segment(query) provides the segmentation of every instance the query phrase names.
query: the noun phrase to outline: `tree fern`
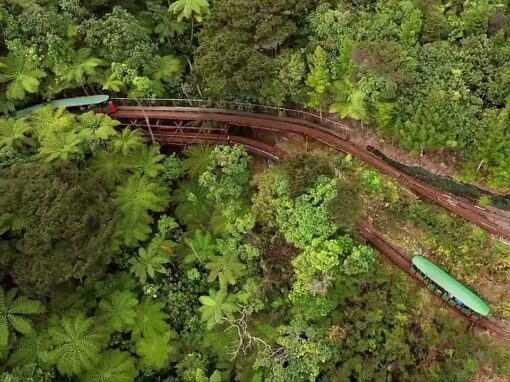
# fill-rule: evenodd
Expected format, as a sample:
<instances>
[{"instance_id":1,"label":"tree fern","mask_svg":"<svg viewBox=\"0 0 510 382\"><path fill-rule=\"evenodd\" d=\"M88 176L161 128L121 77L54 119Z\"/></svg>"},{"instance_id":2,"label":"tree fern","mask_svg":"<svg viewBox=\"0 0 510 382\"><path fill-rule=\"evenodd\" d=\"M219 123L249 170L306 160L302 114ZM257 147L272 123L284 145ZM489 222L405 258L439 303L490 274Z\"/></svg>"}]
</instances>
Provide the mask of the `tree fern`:
<instances>
[{"instance_id":1,"label":"tree fern","mask_svg":"<svg viewBox=\"0 0 510 382\"><path fill-rule=\"evenodd\" d=\"M15 120L11 118L7 119L2 118L0 121L0 146L19 149L26 145L33 145L33 141L27 136L30 130L30 126L27 124L25 119L19 119Z\"/></svg>"},{"instance_id":2,"label":"tree fern","mask_svg":"<svg viewBox=\"0 0 510 382\"><path fill-rule=\"evenodd\" d=\"M14 349L9 358L8 364L14 366L21 366L26 364L35 363L37 362L39 352L41 352L43 348L43 341L40 335L35 332L33 332L28 335L19 338L16 342Z\"/></svg>"},{"instance_id":3,"label":"tree fern","mask_svg":"<svg viewBox=\"0 0 510 382\"><path fill-rule=\"evenodd\" d=\"M122 246L132 247L148 239L152 230L150 225L151 221L150 215L146 213L140 215L138 218L134 219L128 217L124 217L118 220L116 224L113 243L113 248L118 249Z\"/></svg>"},{"instance_id":4,"label":"tree fern","mask_svg":"<svg viewBox=\"0 0 510 382\"><path fill-rule=\"evenodd\" d=\"M158 146L153 146L149 147L144 145L134 151L129 157L128 165L130 169L139 174L147 176L151 178L157 177L164 169L164 167L162 163L164 156L160 154Z\"/></svg>"},{"instance_id":5,"label":"tree fern","mask_svg":"<svg viewBox=\"0 0 510 382\"><path fill-rule=\"evenodd\" d=\"M203 18L202 16L208 12L209 8L209 4L207 0L177 0L170 5L169 10L174 13L178 15L177 20L181 21L184 19L189 19L193 16L196 21L201 22Z\"/></svg>"},{"instance_id":6,"label":"tree fern","mask_svg":"<svg viewBox=\"0 0 510 382\"><path fill-rule=\"evenodd\" d=\"M136 219L140 216L145 214L148 210L157 211L163 211L168 201L168 190L160 183L145 176L135 175L131 175L124 184L119 185L115 192L115 199L120 210L123 214L131 219Z\"/></svg>"},{"instance_id":7,"label":"tree fern","mask_svg":"<svg viewBox=\"0 0 510 382\"><path fill-rule=\"evenodd\" d=\"M7 83L6 95L8 99L17 100L23 99L26 95L26 93L35 93L38 91L40 83L40 79L46 76L46 75L43 71L38 69L36 63L26 57L9 53L8 57L0 57L0 83Z\"/></svg>"},{"instance_id":8,"label":"tree fern","mask_svg":"<svg viewBox=\"0 0 510 382\"><path fill-rule=\"evenodd\" d=\"M198 262L202 263L210 258L215 254L217 250L215 240L209 232L200 230L196 230L192 237L183 239L186 246L184 254L185 254L184 263L189 264L193 263Z\"/></svg>"},{"instance_id":9,"label":"tree fern","mask_svg":"<svg viewBox=\"0 0 510 382\"><path fill-rule=\"evenodd\" d=\"M44 138L45 135L63 131L72 130L76 122L75 116L64 109L56 109L50 106L46 106L38 110L29 117L28 121L32 131L37 138Z\"/></svg>"},{"instance_id":10,"label":"tree fern","mask_svg":"<svg viewBox=\"0 0 510 382\"><path fill-rule=\"evenodd\" d=\"M80 156L84 153L85 145L87 141L91 136L91 131L87 129L82 130L60 131L47 134L40 140L40 145L37 156L45 162L51 162L58 160L67 161Z\"/></svg>"},{"instance_id":11,"label":"tree fern","mask_svg":"<svg viewBox=\"0 0 510 382\"><path fill-rule=\"evenodd\" d=\"M105 90L111 90L116 92L120 92L124 87L124 83L119 77L117 73L109 71L110 70L106 71L101 82L102 84L102 89Z\"/></svg>"},{"instance_id":12,"label":"tree fern","mask_svg":"<svg viewBox=\"0 0 510 382\"><path fill-rule=\"evenodd\" d=\"M129 128L124 128L121 133L115 136L111 143L114 152L127 156L134 150L144 146L144 140L142 135L139 130L133 130Z\"/></svg>"},{"instance_id":13,"label":"tree fern","mask_svg":"<svg viewBox=\"0 0 510 382\"><path fill-rule=\"evenodd\" d=\"M93 320L81 314L73 316L65 316L60 319L54 319L50 324L48 331L50 338L50 350L43 354L43 359L49 363L55 365L61 374L65 375L80 374L86 371L92 370L101 358L101 349L104 344L104 337L93 327Z\"/></svg>"},{"instance_id":14,"label":"tree fern","mask_svg":"<svg viewBox=\"0 0 510 382\"><path fill-rule=\"evenodd\" d=\"M0 349L8 347L9 333L11 329L26 335L33 332L33 328L29 319L23 316L35 314L44 312L44 307L39 301L31 300L24 296L16 297L17 293L17 289L12 289L5 293L4 289L0 286Z\"/></svg>"},{"instance_id":15,"label":"tree fern","mask_svg":"<svg viewBox=\"0 0 510 382\"><path fill-rule=\"evenodd\" d=\"M171 56L165 56L161 57L157 56L155 60L155 71L153 72L151 77L155 80L160 81L166 81L168 82L177 79L182 71L182 66L181 62L177 57Z\"/></svg>"},{"instance_id":16,"label":"tree fern","mask_svg":"<svg viewBox=\"0 0 510 382\"><path fill-rule=\"evenodd\" d=\"M185 152L186 158L183 162L184 169L188 172L190 176L194 178L198 178L202 173L206 171L209 166L211 162L210 155L212 151L211 147L203 145L197 145L188 147Z\"/></svg>"},{"instance_id":17,"label":"tree fern","mask_svg":"<svg viewBox=\"0 0 510 382\"><path fill-rule=\"evenodd\" d=\"M90 162L89 170L92 176L100 181L111 191L113 188L127 177L126 165L124 161L119 160L118 156L111 152L98 149L94 151L94 156Z\"/></svg>"},{"instance_id":18,"label":"tree fern","mask_svg":"<svg viewBox=\"0 0 510 382\"><path fill-rule=\"evenodd\" d=\"M171 353L175 348L169 343L172 336L172 332L168 330L166 332L156 335L152 335L142 338L137 338L135 348L137 353L141 358L141 367L154 368L161 369L168 363Z\"/></svg>"},{"instance_id":19,"label":"tree fern","mask_svg":"<svg viewBox=\"0 0 510 382\"><path fill-rule=\"evenodd\" d=\"M108 350L101 354L101 361L94 369L82 375L81 380L85 382L131 382L135 380L137 373L133 359L129 353L118 350Z\"/></svg>"},{"instance_id":20,"label":"tree fern","mask_svg":"<svg viewBox=\"0 0 510 382\"><path fill-rule=\"evenodd\" d=\"M139 248L137 256L128 260L131 265L130 271L139 279L142 284L146 283L148 276L152 279L156 278L156 273L167 274L166 268L163 266L171 260L168 259L169 253L160 254L153 248L149 247L148 249L143 248Z\"/></svg>"},{"instance_id":21,"label":"tree fern","mask_svg":"<svg viewBox=\"0 0 510 382\"><path fill-rule=\"evenodd\" d=\"M220 288L226 288L227 284L235 285L237 281L237 278L243 275L246 268L244 264L239 261L235 253L229 252L221 256L216 256L212 257L205 267L209 272L208 282L213 282L217 278L220 284Z\"/></svg>"},{"instance_id":22,"label":"tree fern","mask_svg":"<svg viewBox=\"0 0 510 382\"><path fill-rule=\"evenodd\" d=\"M99 322L103 325L110 328L114 331L121 331L133 324L136 317L135 308L138 303L138 301L135 294L129 291L115 291L101 300L98 305L96 316Z\"/></svg>"},{"instance_id":23,"label":"tree fern","mask_svg":"<svg viewBox=\"0 0 510 382\"><path fill-rule=\"evenodd\" d=\"M85 128L90 129L93 133L93 137L100 140L106 140L119 133L114 128L120 124L120 122L113 119L106 115L91 111L86 113L80 114L77 118L81 125Z\"/></svg>"},{"instance_id":24,"label":"tree fern","mask_svg":"<svg viewBox=\"0 0 510 382\"><path fill-rule=\"evenodd\" d=\"M140 304L136 307L136 319L131 328L133 338L150 337L159 335L168 331L169 325L164 321L169 317L163 310L166 303L159 301L153 301L145 297Z\"/></svg>"},{"instance_id":25,"label":"tree fern","mask_svg":"<svg viewBox=\"0 0 510 382\"><path fill-rule=\"evenodd\" d=\"M75 55L71 64L62 67L57 74L64 79L68 86L73 87L84 85L88 77L89 78L95 76L98 68L102 63L102 60L94 57L90 57L91 52L91 48L82 48L75 52Z\"/></svg>"},{"instance_id":26,"label":"tree fern","mask_svg":"<svg viewBox=\"0 0 510 382\"><path fill-rule=\"evenodd\" d=\"M177 204L175 214L182 224L187 225L189 230L204 228L209 225L214 208L213 203L208 199L206 197L204 190L199 185L197 181L186 181L180 183L178 188L173 194L171 199Z\"/></svg>"}]
</instances>

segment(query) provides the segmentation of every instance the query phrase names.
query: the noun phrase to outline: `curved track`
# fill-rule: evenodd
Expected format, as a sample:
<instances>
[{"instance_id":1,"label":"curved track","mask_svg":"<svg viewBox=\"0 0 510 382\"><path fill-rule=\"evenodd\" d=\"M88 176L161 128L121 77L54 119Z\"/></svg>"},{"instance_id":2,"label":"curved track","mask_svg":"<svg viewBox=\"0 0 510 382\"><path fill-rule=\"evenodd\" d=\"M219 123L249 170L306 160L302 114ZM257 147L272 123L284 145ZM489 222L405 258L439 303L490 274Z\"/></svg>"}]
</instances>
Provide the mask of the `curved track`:
<instances>
[{"instance_id":1,"label":"curved track","mask_svg":"<svg viewBox=\"0 0 510 382\"><path fill-rule=\"evenodd\" d=\"M466 315L460 310L450 305L428 288L426 284L415 276L411 270L411 258L403 250L387 240L382 233L371 224L369 219L365 217L357 222L358 233L369 242L382 254L398 266L412 278L416 282L435 296L440 299L443 305L474 324L479 327L487 330L502 339L510 342L510 332L503 328L493 321L485 317L481 317L475 321Z\"/></svg>"},{"instance_id":2,"label":"curved track","mask_svg":"<svg viewBox=\"0 0 510 382\"><path fill-rule=\"evenodd\" d=\"M510 342L510 332L504 329L494 322L486 318L482 317L477 320L473 320L458 309L450 305L436 295L420 280L411 272L411 258L403 250L386 239L383 234L372 225L370 218L365 217L356 223L359 235L365 240L371 243L377 250L405 272L416 282L422 287L426 289L440 299L445 306L475 325L496 335L501 339ZM196 144L211 143L215 144L230 143L235 143L244 145L249 151L255 154L260 155L272 160L279 160L285 153L269 145L253 140L237 136L227 136L220 134L202 133L199 137L195 134L176 134L170 130L165 131L157 128L150 133L145 130L146 134L159 142L165 144Z\"/></svg>"},{"instance_id":3,"label":"curved track","mask_svg":"<svg viewBox=\"0 0 510 382\"><path fill-rule=\"evenodd\" d=\"M484 229L489 232L510 241L510 224L507 219L495 219L493 213L477 206L466 199L440 191L420 181L405 174L388 164L365 148L350 142L345 132L339 132L311 122L290 118L217 109L190 108L184 107L160 107L120 106L118 111L112 116L125 124L131 124L146 128L154 123L156 127L163 121L212 121L247 127L259 130L265 130L297 134L311 138L343 152L351 154L401 183L418 194L423 198L434 202ZM158 129L170 131L175 127L166 126Z\"/></svg>"}]
</instances>

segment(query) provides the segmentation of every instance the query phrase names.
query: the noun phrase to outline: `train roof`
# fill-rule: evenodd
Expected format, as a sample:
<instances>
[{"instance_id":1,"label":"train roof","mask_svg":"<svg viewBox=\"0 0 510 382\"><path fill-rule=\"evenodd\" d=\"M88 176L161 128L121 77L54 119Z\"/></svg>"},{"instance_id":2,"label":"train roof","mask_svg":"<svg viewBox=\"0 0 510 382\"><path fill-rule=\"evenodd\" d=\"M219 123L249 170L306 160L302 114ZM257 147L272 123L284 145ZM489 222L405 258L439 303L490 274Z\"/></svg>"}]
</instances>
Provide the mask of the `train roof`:
<instances>
[{"instance_id":1,"label":"train roof","mask_svg":"<svg viewBox=\"0 0 510 382\"><path fill-rule=\"evenodd\" d=\"M452 296L461 301L466 306L483 316L487 316L490 311L489 305L468 288L452 277L442 269L424 257L420 256L415 256L412 260L413 265L417 268L424 274Z\"/></svg>"},{"instance_id":2,"label":"train roof","mask_svg":"<svg viewBox=\"0 0 510 382\"><path fill-rule=\"evenodd\" d=\"M60 108L77 107L86 105L97 104L102 103L108 101L109 97L108 95L95 95L91 96L87 96L69 98L54 100L49 102L36 105L14 112L14 117L18 118L27 116L34 112L38 109L47 105L51 105L56 108Z\"/></svg>"},{"instance_id":3,"label":"train roof","mask_svg":"<svg viewBox=\"0 0 510 382\"><path fill-rule=\"evenodd\" d=\"M55 100L50 103L57 108L63 108L81 106L92 104L96 104L108 101L109 97L108 95L96 95L92 96L88 96L69 98Z\"/></svg>"}]
</instances>

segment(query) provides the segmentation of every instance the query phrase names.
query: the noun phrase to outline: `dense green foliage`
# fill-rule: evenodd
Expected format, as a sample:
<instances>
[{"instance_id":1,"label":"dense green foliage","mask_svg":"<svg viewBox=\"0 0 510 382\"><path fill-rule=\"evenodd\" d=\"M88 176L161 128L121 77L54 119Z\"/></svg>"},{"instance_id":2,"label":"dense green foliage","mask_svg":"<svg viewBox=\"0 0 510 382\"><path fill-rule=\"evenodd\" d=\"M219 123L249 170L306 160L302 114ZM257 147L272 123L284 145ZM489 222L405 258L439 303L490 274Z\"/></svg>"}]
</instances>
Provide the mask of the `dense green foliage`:
<instances>
[{"instance_id":1,"label":"dense green foliage","mask_svg":"<svg viewBox=\"0 0 510 382\"><path fill-rule=\"evenodd\" d=\"M285 0L254 2L244 0L178 0L169 4L160 0L126 1L31 0L6 2L0 5L0 91L0 111L8 111L41 98L51 98L84 89L121 93L133 97L194 97L312 107L369 123L415 153L451 153L463 159L463 177L469 181L481 180L496 188L508 189L510 178L508 157L510 144L507 98L510 91L508 33L508 5L506 1L478 0L448 2L444 0L359 1L347 0Z\"/></svg>"},{"instance_id":2,"label":"dense green foliage","mask_svg":"<svg viewBox=\"0 0 510 382\"><path fill-rule=\"evenodd\" d=\"M190 146L182 153L172 153L146 141L142 132L90 111L76 114L46 107L23 119L9 118L10 111L46 99L101 92L138 97L200 97L309 107L368 122L414 151L452 150L463 154L469 179L482 178L503 189L509 185L507 123L508 69L507 4L492 1L290 0L176 0L14 0L0 3L0 112L8 114L0 119L0 382L57 380L121 382L146 381L220 382L225 381L466 381L510 375L509 350L466 331L463 321L454 320L437 302L384 262L377 261L376 252L356 236L355 223L368 211L388 232L402 221L420 233L411 249L426 251L469 283L477 282L476 267L487 267L487 276L503 282L509 271L508 252L499 242L471 226L414 199L376 172L357 165L350 156L334 157L324 152L295 155L280 165L250 167L251 159L241 146ZM503 299L496 312L510 311ZM479 259L485 249L491 255Z\"/></svg>"},{"instance_id":3,"label":"dense green foliage","mask_svg":"<svg viewBox=\"0 0 510 382\"><path fill-rule=\"evenodd\" d=\"M148 146L137 131L125 129L118 133L109 117L88 113L77 116L44 108L27 119L3 121L11 126L23 126L15 141L6 139L0 144L11 153L1 164L2 277L6 286L0 289L0 352L3 380L68 378L86 381L124 381L166 378L185 381L230 380L298 381L334 377L377 380L386 375L413 379L442 372L468 379L483 360L470 355L465 337L448 325L445 318L420 318L416 289L377 263L373 249L355 241L351 230L361 211L360 191L376 194L382 185L376 172L363 170L352 178L349 160L331 161L327 155L298 155L284 164L251 176L248 155L241 146L191 147L183 158L161 154L159 146ZM72 134L80 139L68 155L60 155L62 147L46 141L51 134ZM443 363L428 364L428 352L449 354ZM506 365L496 356L492 360L502 373ZM472 367L467 372L463 366L467 359ZM454 351L441 348L445 340Z\"/></svg>"}]
</instances>

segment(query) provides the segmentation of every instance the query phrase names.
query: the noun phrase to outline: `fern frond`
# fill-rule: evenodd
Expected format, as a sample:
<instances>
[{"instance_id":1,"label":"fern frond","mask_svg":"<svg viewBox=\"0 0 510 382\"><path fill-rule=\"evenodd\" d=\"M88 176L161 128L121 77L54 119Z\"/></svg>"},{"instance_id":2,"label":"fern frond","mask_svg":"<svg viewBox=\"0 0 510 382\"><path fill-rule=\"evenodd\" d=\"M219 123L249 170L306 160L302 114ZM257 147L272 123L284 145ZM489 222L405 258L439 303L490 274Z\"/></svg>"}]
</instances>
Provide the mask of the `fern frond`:
<instances>
[{"instance_id":1,"label":"fern frond","mask_svg":"<svg viewBox=\"0 0 510 382\"><path fill-rule=\"evenodd\" d=\"M135 338L155 336L159 335L168 331L169 326L164 320L169 317L163 310L165 305L164 302L157 301L153 301L147 298L144 298L141 304L139 304L136 310L136 316L137 318L131 327L132 333L132 337Z\"/></svg>"},{"instance_id":2,"label":"fern frond","mask_svg":"<svg viewBox=\"0 0 510 382\"><path fill-rule=\"evenodd\" d=\"M136 370L133 358L131 357L129 353L118 350L108 350L101 354L101 361L92 371L85 373L81 379L86 382L132 382L138 374Z\"/></svg>"},{"instance_id":3,"label":"fern frond","mask_svg":"<svg viewBox=\"0 0 510 382\"><path fill-rule=\"evenodd\" d=\"M135 175L131 175L124 184L118 186L115 192L116 201L123 214L131 219L135 219L144 214L149 210L156 211L163 211L168 201L168 191L166 187L159 182L151 179L145 176Z\"/></svg>"},{"instance_id":4,"label":"fern frond","mask_svg":"<svg viewBox=\"0 0 510 382\"><path fill-rule=\"evenodd\" d=\"M29 319L22 316L25 315L36 314L44 312L44 306L38 301L29 299L23 296L17 297L17 289L13 288L6 293L2 287L0 287L0 348L4 348L7 346L9 339L9 329L11 328L23 334L29 334L33 332L32 324Z\"/></svg>"},{"instance_id":5,"label":"fern frond","mask_svg":"<svg viewBox=\"0 0 510 382\"><path fill-rule=\"evenodd\" d=\"M128 247L132 247L148 239L152 230L150 225L151 221L150 215L146 213L141 215L136 219L131 219L127 217L124 217L117 222L114 237L113 248L118 249L123 245Z\"/></svg>"},{"instance_id":6,"label":"fern frond","mask_svg":"<svg viewBox=\"0 0 510 382\"><path fill-rule=\"evenodd\" d=\"M164 169L162 162L164 158L164 156L160 154L158 146L142 146L134 151L130 156L128 163L128 167L138 174L147 176L151 178L157 177Z\"/></svg>"},{"instance_id":7,"label":"fern frond","mask_svg":"<svg viewBox=\"0 0 510 382\"><path fill-rule=\"evenodd\" d=\"M50 338L50 350L45 353L45 360L56 366L60 373L65 375L80 374L85 371L92 370L100 359L100 352L103 345L104 339L93 327L93 320L81 314L73 316L65 316L60 319L53 321L53 325L49 326L48 331Z\"/></svg>"},{"instance_id":8,"label":"fern frond","mask_svg":"<svg viewBox=\"0 0 510 382\"><path fill-rule=\"evenodd\" d=\"M115 136L111 143L114 152L127 156L133 151L143 146L144 144L144 140L142 135L140 131L136 129L124 128L121 133Z\"/></svg>"},{"instance_id":9,"label":"fern frond","mask_svg":"<svg viewBox=\"0 0 510 382\"><path fill-rule=\"evenodd\" d=\"M42 341L40 336L37 333L33 332L30 335L19 338L16 342L15 347L13 352L9 358L8 364L14 366L20 366L36 362L38 358L38 354L42 349Z\"/></svg>"},{"instance_id":10,"label":"fern frond","mask_svg":"<svg viewBox=\"0 0 510 382\"><path fill-rule=\"evenodd\" d=\"M63 131L72 130L76 122L75 116L64 109L56 109L50 106L47 106L39 109L28 118L28 121L35 136L40 139L44 137L45 135Z\"/></svg>"},{"instance_id":11,"label":"fern frond","mask_svg":"<svg viewBox=\"0 0 510 382\"><path fill-rule=\"evenodd\" d=\"M127 175L125 162L119 159L117 155L111 152L102 150L95 150L93 159L90 162L89 170L94 177L105 184L109 189L113 189L115 185L119 183L126 178Z\"/></svg>"},{"instance_id":12,"label":"fern frond","mask_svg":"<svg viewBox=\"0 0 510 382\"><path fill-rule=\"evenodd\" d=\"M167 331L158 335L152 335L142 338L136 340L136 353L141 356L141 362L144 367L153 368L163 368L167 363L169 361L170 355L174 348L169 344L172 334L168 329Z\"/></svg>"},{"instance_id":13,"label":"fern frond","mask_svg":"<svg viewBox=\"0 0 510 382\"><path fill-rule=\"evenodd\" d=\"M114 331L120 331L128 327L133 324L136 316L135 307L138 303L138 301L135 294L129 291L114 291L113 293L100 301L98 305L97 316L98 321L104 326L107 326Z\"/></svg>"},{"instance_id":14,"label":"fern frond","mask_svg":"<svg viewBox=\"0 0 510 382\"><path fill-rule=\"evenodd\" d=\"M206 171L209 166L211 162L210 155L212 151L211 147L204 145L189 146L184 152L187 158L183 161L183 165L184 169L188 172L191 177L197 179L202 173Z\"/></svg>"},{"instance_id":15,"label":"fern frond","mask_svg":"<svg viewBox=\"0 0 510 382\"><path fill-rule=\"evenodd\" d=\"M17 55L11 52L7 57L0 57L0 83L8 83L6 93L7 98L13 100L22 100L26 95L26 93L35 93L39 90L40 80L47 75L43 71L38 69L37 65L34 61L20 55Z\"/></svg>"}]
</instances>

